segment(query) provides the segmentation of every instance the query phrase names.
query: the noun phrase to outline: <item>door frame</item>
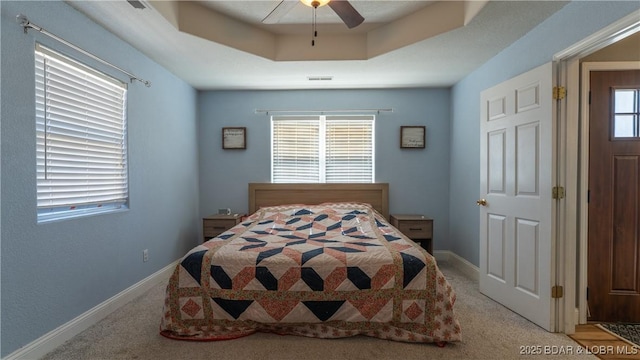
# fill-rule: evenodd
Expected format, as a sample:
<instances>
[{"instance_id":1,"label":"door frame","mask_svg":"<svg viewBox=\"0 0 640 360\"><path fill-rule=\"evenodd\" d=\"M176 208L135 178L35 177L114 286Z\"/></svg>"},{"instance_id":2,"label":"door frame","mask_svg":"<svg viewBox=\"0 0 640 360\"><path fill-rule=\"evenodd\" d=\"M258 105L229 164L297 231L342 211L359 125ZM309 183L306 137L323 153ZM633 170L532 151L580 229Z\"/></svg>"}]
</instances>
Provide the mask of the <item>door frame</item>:
<instances>
[{"instance_id":1,"label":"door frame","mask_svg":"<svg viewBox=\"0 0 640 360\"><path fill-rule=\"evenodd\" d=\"M637 10L555 55L553 59L556 76L556 85L566 87L566 100L557 104L557 134L557 185L565 187L565 200L558 203L557 234L557 282L564 287L564 295L558 307L559 331L568 334L574 334L576 324L584 324L587 320L586 286L587 282L587 235L586 230L588 225L587 202L588 162L588 112L584 110L585 98L581 86L580 59L592 53L635 33L640 31L640 20Z\"/></svg>"}]
</instances>

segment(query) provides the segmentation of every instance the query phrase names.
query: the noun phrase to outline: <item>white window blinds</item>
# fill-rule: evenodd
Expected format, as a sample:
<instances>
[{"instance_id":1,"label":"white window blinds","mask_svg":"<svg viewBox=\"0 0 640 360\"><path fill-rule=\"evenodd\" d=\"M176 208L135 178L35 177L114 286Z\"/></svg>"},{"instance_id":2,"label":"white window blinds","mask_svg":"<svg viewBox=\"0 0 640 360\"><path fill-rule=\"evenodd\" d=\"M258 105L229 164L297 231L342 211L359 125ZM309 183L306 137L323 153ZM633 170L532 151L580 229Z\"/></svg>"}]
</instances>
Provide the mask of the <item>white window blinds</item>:
<instances>
[{"instance_id":1,"label":"white window blinds","mask_svg":"<svg viewBox=\"0 0 640 360\"><path fill-rule=\"evenodd\" d=\"M333 183L358 182L362 183L373 182L373 121L368 117L350 117L346 119L339 117L327 116L326 121L326 183Z\"/></svg>"},{"instance_id":2,"label":"white window blinds","mask_svg":"<svg viewBox=\"0 0 640 360\"><path fill-rule=\"evenodd\" d=\"M127 203L128 194L126 139L126 84L37 44L35 53L37 164L37 203L39 220L62 217L117 208Z\"/></svg>"},{"instance_id":3,"label":"white window blinds","mask_svg":"<svg viewBox=\"0 0 640 360\"><path fill-rule=\"evenodd\" d=\"M320 169L320 123L317 117L293 117L289 118L273 118L272 123L272 183L319 183L321 178Z\"/></svg>"},{"instance_id":4,"label":"white window blinds","mask_svg":"<svg viewBox=\"0 0 640 360\"><path fill-rule=\"evenodd\" d=\"M298 182L327 183L346 183L361 182L370 183L374 181L374 116L273 116L272 121L272 183L294 183Z\"/></svg>"}]
</instances>

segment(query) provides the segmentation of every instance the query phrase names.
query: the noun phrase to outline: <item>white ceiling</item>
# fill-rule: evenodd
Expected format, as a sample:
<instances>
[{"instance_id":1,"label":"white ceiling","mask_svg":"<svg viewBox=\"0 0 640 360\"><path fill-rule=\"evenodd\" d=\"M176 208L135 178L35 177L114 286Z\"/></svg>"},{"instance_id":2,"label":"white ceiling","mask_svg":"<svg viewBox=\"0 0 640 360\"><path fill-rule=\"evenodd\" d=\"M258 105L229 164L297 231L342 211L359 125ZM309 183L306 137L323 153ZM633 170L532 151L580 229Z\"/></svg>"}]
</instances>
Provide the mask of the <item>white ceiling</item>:
<instances>
[{"instance_id":1,"label":"white ceiling","mask_svg":"<svg viewBox=\"0 0 640 360\"><path fill-rule=\"evenodd\" d=\"M429 13L439 3L434 1L364 0L352 0L351 4L364 16L365 22L356 28L349 30L328 6L317 9L318 34L316 47L311 48L311 29L312 9L301 4L297 5L275 25L262 24L261 20L278 4L279 0L245 1L194 1L186 4L199 11L193 15L181 15L178 10L187 2L159 1L143 2L150 7L143 10L135 9L125 1L91 1L67 0L69 4L196 88L202 90L235 89L307 89L352 88L445 87L451 86L565 5L567 1L491 1L482 7L482 3L472 4L481 10L465 18L466 25L441 33L428 34L419 21L431 23L435 15ZM363 42L365 56L358 60L325 60L281 61L265 56L257 49L273 38L273 47L278 47L279 37L297 36L299 41L293 51L312 53L349 52L349 48L340 48L339 40L357 38ZM398 27L411 25L418 37L409 41L407 46L395 39L396 45L372 55L367 47L376 47L371 42L385 41L384 37L393 26ZM309 81L307 77L330 76L331 81ZM215 28L211 37L204 33L208 27Z\"/></svg>"},{"instance_id":2,"label":"white ceiling","mask_svg":"<svg viewBox=\"0 0 640 360\"><path fill-rule=\"evenodd\" d=\"M199 2L205 6L234 18L257 26L264 29L278 33L283 33L300 31L302 25L305 32L310 33L310 25L313 13L310 8L300 3L282 17L278 24L261 24L261 20L279 4L280 0L257 0L252 1L224 0L205 0ZM374 0L365 1L361 0L351 0L350 3L357 8L358 12L366 18L366 22L349 32L364 32L374 27L404 17L436 1L416 1L388 0L384 1ZM329 7L321 7L316 11L317 23L322 24L329 24L334 28L329 31L340 31L347 32L340 19ZM322 32L326 31L328 27L324 26Z\"/></svg>"}]
</instances>

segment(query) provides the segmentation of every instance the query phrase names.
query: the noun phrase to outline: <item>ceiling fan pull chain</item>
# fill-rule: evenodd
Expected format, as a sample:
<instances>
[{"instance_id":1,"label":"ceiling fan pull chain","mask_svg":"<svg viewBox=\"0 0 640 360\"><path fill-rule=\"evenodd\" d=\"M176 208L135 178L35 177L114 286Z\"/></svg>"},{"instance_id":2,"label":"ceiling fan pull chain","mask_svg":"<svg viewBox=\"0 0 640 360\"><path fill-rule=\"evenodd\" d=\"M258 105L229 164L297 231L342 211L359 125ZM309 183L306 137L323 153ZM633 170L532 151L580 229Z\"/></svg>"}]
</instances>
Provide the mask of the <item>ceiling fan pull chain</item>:
<instances>
[{"instance_id":1,"label":"ceiling fan pull chain","mask_svg":"<svg viewBox=\"0 0 640 360\"><path fill-rule=\"evenodd\" d=\"M315 37L317 37L317 18L316 13L317 7L315 7L313 8L312 17L312 43L311 41L312 46L315 46Z\"/></svg>"}]
</instances>

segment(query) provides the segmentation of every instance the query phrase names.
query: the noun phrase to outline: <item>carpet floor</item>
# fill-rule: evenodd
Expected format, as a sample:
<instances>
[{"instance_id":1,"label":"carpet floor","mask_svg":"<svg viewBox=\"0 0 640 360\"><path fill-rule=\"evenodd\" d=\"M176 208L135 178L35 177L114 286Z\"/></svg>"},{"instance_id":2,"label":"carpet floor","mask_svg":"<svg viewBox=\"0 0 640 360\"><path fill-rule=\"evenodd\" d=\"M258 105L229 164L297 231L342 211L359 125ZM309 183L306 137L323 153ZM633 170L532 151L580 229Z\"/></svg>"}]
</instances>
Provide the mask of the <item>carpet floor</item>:
<instances>
[{"instance_id":1,"label":"carpet floor","mask_svg":"<svg viewBox=\"0 0 640 360\"><path fill-rule=\"evenodd\" d=\"M598 325L606 330L639 346L640 346L640 324L609 323L603 323Z\"/></svg>"},{"instance_id":2,"label":"carpet floor","mask_svg":"<svg viewBox=\"0 0 640 360\"><path fill-rule=\"evenodd\" d=\"M440 262L439 266L457 293L455 308L462 327L462 342L447 344L443 349L433 344L419 344L395 342L362 336L339 339L320 339L260 333L233 340L209 342L192 342L167 339L158 334L166 281L116 311L45 356L45 360L187 359L208 359L223 360L227 359L292 360L336 359L355 360L399 359L406 360L421 359L501 359L536 358L571 359L598 359L591 355L575 355L578 344L564 334L550 333L542 329L480 293L476 282L445 262ZM545 349L572 351L562 355L545 353Z\"/></svg>"}]
</instances>

